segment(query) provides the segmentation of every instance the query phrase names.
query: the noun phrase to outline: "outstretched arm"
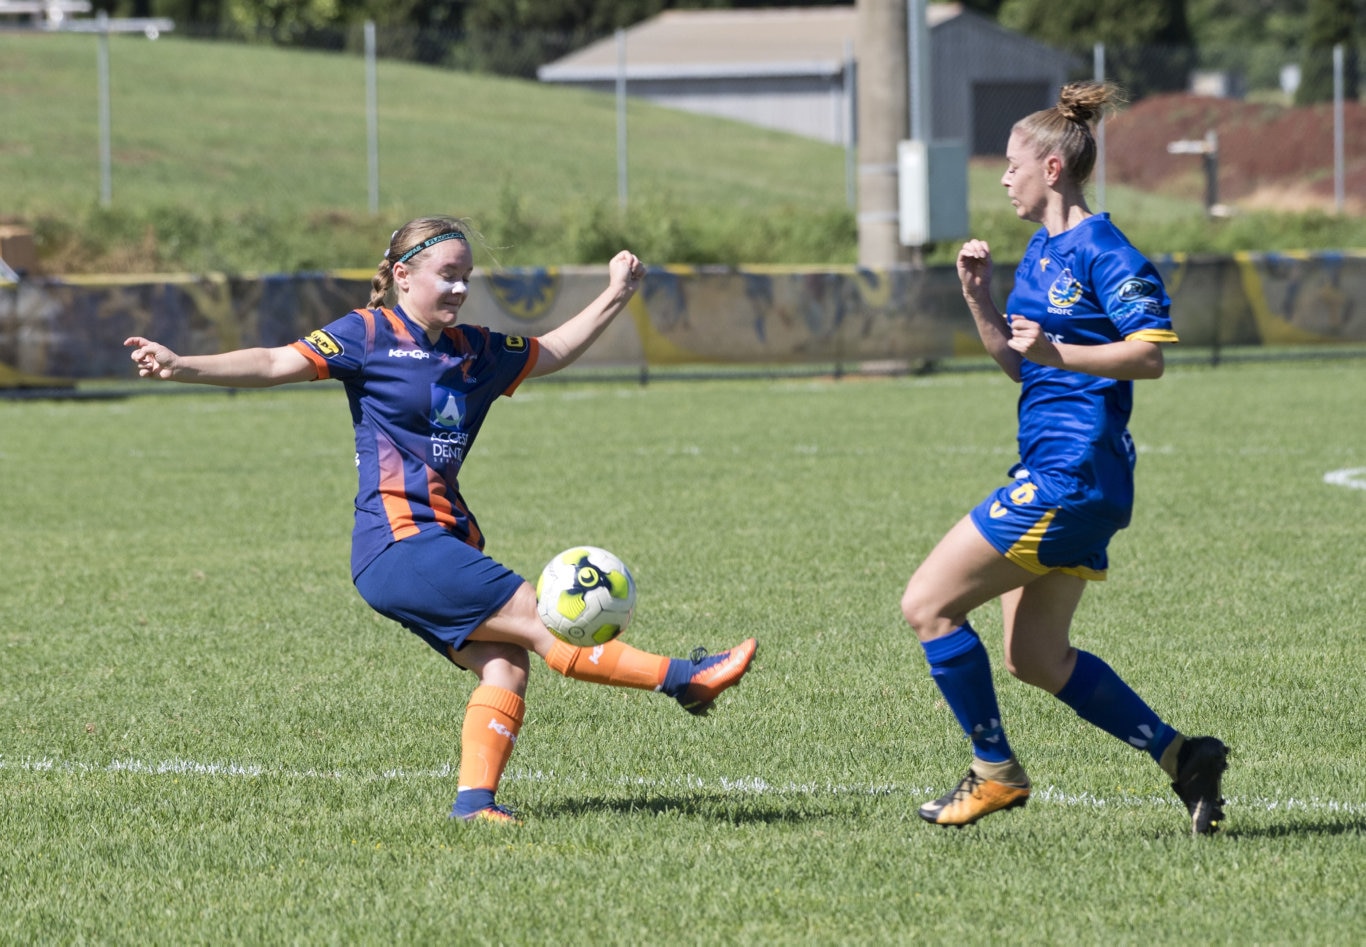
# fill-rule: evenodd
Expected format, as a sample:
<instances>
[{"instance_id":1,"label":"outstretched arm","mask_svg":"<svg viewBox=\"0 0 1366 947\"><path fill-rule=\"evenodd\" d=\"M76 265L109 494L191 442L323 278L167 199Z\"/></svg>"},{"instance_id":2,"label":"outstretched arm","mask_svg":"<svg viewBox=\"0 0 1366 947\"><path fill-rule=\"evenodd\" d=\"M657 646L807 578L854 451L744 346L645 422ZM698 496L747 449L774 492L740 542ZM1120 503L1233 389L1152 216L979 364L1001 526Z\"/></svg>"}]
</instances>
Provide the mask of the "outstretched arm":
<instances>
[{"instance_id":1,"label":"outstretched arm","mask_svg":"<svg viewBox=\"0 0 1366 947\"><path fill-rule=\"evenodd\" d=\"M129 337L123 344L133 349L131 355L140 376L156 379L239 388L263 388L291 382L314 380L317 376L317 370L306 357L290 346L242 349L214 355L181 356L159 343L140 337Z\"/></svg>"},{"instance_id":2,"label":"outstretched arm","mask_svg":"<svg viewBox=\"0 0 1366 947\"><path fill-rule=\"evenodd\" d=\"M587 350L619 313L624 309L639 287L645 275L645 267L633 253L623 250L609 262L609 285L595 300L574 317L539 338L540 353L536 364L529 374L534 377L549 374L568 366Z\"/></svg>"}]
</instances>

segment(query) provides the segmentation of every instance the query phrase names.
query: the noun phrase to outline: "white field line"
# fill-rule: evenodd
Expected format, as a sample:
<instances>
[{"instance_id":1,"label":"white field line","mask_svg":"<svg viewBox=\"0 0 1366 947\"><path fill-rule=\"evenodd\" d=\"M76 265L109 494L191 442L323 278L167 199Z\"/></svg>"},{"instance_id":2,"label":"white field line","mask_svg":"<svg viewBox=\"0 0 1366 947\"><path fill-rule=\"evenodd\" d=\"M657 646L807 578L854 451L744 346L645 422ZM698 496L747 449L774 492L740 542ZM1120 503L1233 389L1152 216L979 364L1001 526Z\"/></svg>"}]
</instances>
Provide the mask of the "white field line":
<instances>
[{"instance_id":1,"label":"white field line","mask_svg":"<svg viewBox=\"0 0 1366 947\"><path fill-rule=\"evenodd\" d=\"M1323 478L1325 483L1359 489L1366 489L1366 468L1350 468L1328 472Z\"/></svg>"},{"instance_id":2,"label":"white field line","mask_svg":"<svg viewBox=\"0 0 1366 947\"><path fill-rule=\"evenodd\" d=\"M236 763L208 763L176 759L154 762L132 759L116 759L104 765L39 757L10 760L0 756L0 774L6 769L64 774L115 774L266 778L289 780L334 780L342 782L402 781L456 779L456 767L449 764L426 770L389 769L380 771L297 770ZM897 785L893 783L849 785L811 782L772 782L757 776L705 778L686 774L667 777L618 777L607 784L619 787L638 787L656 792L717 792L739 796L872 796L905 795L917 799L931 798L937 790L933 787ZM1122 793L1114 796L1069 792L1052 785L1035 789L1030 799L1063 806L1091 808L1164 808L1179 805L1179 801L1168 795ZM1227 806L1285 812L1331 812L1352 815L1366 815L1366 803L1313 797L1228 797ZM506 771L504 782L535 782L588 783L589 777L515 768Z\"/></svg>"}]
</instances>

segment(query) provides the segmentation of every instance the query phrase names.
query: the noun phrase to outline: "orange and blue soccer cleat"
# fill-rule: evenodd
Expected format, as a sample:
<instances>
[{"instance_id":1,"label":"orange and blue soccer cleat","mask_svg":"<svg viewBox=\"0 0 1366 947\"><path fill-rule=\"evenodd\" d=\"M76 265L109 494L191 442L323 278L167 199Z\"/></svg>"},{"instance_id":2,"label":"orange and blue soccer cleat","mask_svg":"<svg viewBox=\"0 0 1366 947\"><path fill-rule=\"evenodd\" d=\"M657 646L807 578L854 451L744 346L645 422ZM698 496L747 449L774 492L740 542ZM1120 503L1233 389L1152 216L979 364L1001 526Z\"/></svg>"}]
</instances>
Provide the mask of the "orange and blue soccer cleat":
<instances>
[{"instance_id":1,"label":"orange and blue soccer cleat","mask_svg":"<svg viewBox=\"0 0 1366 947\"><path fill-rule=\"evenodd\" d=\"M757 651L757 640L750 638L730 650L717 655L707 655L705 649L698 648L690 655L693 666L691 675L685 687L676 697L681 706L693 715L700 716L706 715L719 695L728 688L738 683L748 670Z\"/></svg>"},{"instance_id":2,"label":"orange and blue soccer cleat","mask_svg":"<svg viewBox=\"0 0 1366 947\"><path fill-rule=\"evenodd\" d=\"M1186 806L1190 815L1193 836L1208 835L1217 832L1224 817L1221 789L1222 776L1227 767L1228 748L1215 737L1196 737L1187 739L1180 749L1178 757L1178 779L1170 785Z\"/></svg>"},{"instance_id":3,"label":"orange and blue soccer cleat","mask_svg":"<svg viewBox=\"0 0 1366 947\"><path fill-rule=\"evenodd\" d=\"M495 804L466 815L456 815L453 811L452 818L472 823L489 823L511 825L522 825L522 821L515 816L512 811L500 805Z\"/></svg>"},{"instance_id":4,"label":"orange and blue soccer cleat","mask_svg":"<svg viewBox=\"0 0 1366 947\"><path fill-rule=\"evenodd\" d=\"M1012 786L980 775L970 768L967 774L954 789L943 796L920 807L918 814L923 820L937 825L961 827L972 824L993 812L1025 806L1031 793L1030 788Z\"/></svg>"}]
</instances>

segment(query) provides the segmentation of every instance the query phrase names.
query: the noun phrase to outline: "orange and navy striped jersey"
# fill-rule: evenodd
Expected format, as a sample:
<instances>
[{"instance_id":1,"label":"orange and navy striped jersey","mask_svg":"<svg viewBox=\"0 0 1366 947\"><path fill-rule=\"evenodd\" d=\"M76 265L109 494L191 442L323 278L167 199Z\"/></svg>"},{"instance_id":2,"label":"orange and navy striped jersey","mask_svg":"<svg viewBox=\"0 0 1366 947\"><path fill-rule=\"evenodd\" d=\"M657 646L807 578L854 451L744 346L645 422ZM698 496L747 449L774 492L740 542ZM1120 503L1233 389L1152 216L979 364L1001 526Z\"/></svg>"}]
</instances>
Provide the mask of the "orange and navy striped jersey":
<instances>
[{"instance_id":1,"label":"orange and navy striped jersey","mask_svg":"<svg viewBox=\"0 0 1366 947\"><path fill-rule=\"evenodd\" d=\"M461 325L445 330L433 345L423 330L398 309L357 309L292 344L316 366L319 378L335 378L344 384L351 408L359 483L356 499L351 564L353 578L388 545L425 529L443 528L481 550L485 539L459 491L458 474L491 405L501 395L512 395L534 365L540 348L535 338L506 335L478 326Z\"/></svg>"}]
</instances>

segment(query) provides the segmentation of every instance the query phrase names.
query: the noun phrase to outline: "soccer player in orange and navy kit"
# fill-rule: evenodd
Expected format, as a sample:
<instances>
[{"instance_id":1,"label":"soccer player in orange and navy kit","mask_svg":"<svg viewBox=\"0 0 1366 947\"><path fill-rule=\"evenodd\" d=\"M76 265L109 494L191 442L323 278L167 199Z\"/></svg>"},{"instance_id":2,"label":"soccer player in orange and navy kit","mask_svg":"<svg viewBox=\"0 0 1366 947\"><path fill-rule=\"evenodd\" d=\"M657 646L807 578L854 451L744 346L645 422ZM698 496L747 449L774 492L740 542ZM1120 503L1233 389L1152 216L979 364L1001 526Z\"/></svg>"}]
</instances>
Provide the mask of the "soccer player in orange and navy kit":
<instances>
[{"instance_id":1,"label":"soccer player in orange and navy kit","mask_svg":"<svg viewBox=\"0 0 1366 947\"><path fill-rule=\"evenodd\" d=\"M1222 818L1221 782L1228 751L1213 737L1185 737L1163 720L1099 657L1070 645L1070 624L1087 582L1105 578L1110 536L1130 523L1135 450L1127 430L1134 380L1159 377L1163 371L1162 344L1177 341L1160 275L1104 214L1091 214L1082 192L1097 157L1092 126L1103 110L1118 103L1118 89L1104 82L1064 86L1056 106L1028 115L1012 128L1003 183L1020 218L1040 224L1019 265L1003 317L990 296L991 256L984 241L968 240L956 261L966 301L986 349L1009 376L1020 383L1018 441L1021 463L1012 470L1013 482L995 491L951 529L914 573L902 597L902 612L920 639L934 679L973 747L973 763L956 788L921 807L919 815L932 824L963 826L999 810L1025 805L1031 782L1006 739L986 651L968 619L970 611L998 596L1002 603L1007 667L1014 676L1054 694L1085 720L1149 755L1165 771L1188 810L1194 835L1213 833Z\"/></svg>"},{"instance_id":2,"label":"soccer player in orange and navy kit","mask_svg":"<svg viewBox=\"0 0 1366 947\"><path fill-rule=\"evenodd\" d=\"M231 387L261 387L333 377L343 383L350 403L359 478L350 565L357 590L376 611L404 625L451 662L477 675L462 727L461 759L452 818L515 823L515 817L494 798L520 729L532 651L561 675L596 683L661 691L695 715L705 714L719 695L746 674L758 646L753 638L724 653L675 660L641 651L618 640L584 650L554 638L538 618L534 591L526 581L484 553L485 538L459 491L458 474L494 400L514 393L524 379L560 370L583 353L628 303L646 273L636 256L625 250L610 260L608 288L575 317L537 339L506 335L457 321L474 263L465 227L457 218L435 217L413 220L394 233L374 278L368 308L355 310L287 347L247 349L207 356L183 356L140 336L126 340L141 376Z\"/></svg>"}]
</instances>

